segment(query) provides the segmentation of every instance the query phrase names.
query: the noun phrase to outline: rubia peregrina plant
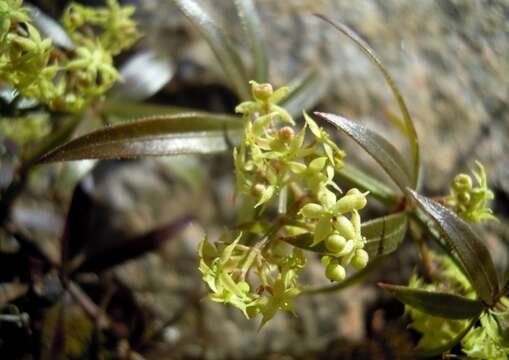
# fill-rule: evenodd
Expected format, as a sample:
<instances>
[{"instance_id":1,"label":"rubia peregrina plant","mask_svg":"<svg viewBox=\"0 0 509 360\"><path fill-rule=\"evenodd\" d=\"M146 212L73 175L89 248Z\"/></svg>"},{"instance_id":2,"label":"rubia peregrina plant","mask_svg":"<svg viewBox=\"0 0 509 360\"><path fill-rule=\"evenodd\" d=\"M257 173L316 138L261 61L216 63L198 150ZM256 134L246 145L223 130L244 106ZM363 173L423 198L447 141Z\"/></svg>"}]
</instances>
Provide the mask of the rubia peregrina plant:
<instances>
[{"instance_id":1,"label":"rubia peregrina plant","mask_svg":"<svg viewBox=\"0 0 509 360\"><path fill-rule=\"evenodd\" d=\"M361 233L361 219L358 211L366 206L366 195L353 187L344 194L334 180L335 170L343 167L344 152L331 140L330 136L304 113L305 125L299 130L294 127L295 122L285 109L277 105L288 93L289 89L284 87L273 91L271 84L261 84L251 81L253 100L244 102L237 106L236 112L242 114L244 123L244 138L233 153L237 183L236 191L245 203L254 205L254 212L242 220L244 231L233 240L225 238L217 248L203 240L200 249L200 269L212 293L210 299L231 304L242 310L247 317L262 314L262 325L272 318L278 309L291 310L291 300L303 290L297 283L297 273L307 264L301 250L289 247L283 238L297 234L313 234L312 248L325 241L325 275L331 280L340 281L345 278L347 266L351 265L359 269L366 267L369 257L364 248L365 240ZM253 272L257 275L252 281L248 275ZM306 138L308 127L311 137Z\"/></svg>"},{"instance_id":2,"label":"rubia peregrina plant","mask_svg":"<svg viewBox=\"0 0 509 360\"><path fill-rule=\"evenodd\" d=\"M206 39L241 102L236 109L238 116L190 112L142 119L101 129L77 138L41 156L40 162L183 154L205 154L231 150L231 143L236 145L233 154L239 215L238 222L215 243L204 238L199 246L200 270L214 300L236 306L248 317L262 316L261 327L279 310L292 310L292 300L299 295L339 290L356 282L381 263L384 257L397 250L402 241L410 234L422 255L427 279L413 275L410 286L379 284L406 305L413 325L424 336L415 353L431 356L449 352L461 341L464 353L481 358L504 354L507 338L507 295L509 291L509 269L501 281L485 243L469 223L493 218L487 203L492 197L482 165L475 186L468 176L460 175L453 182L451 194L435 200L421 194L420 149L415 127L401 92L376 53L351 29L322 15L317 15L353 41L381 72L398 104L402 116L393 115L389 117L409 143L410 157L406 156L382 135L361 124L338 115L320 112L313 113L337 128L353 140L375 160L390 178L394 187L349 164L344 164L344 153L329 134L303 111L310 105L303 100L318 93L319 77L311 76L298 86L275 90L267 83L268 69L260 28L252 25L260 22L250 0L235 1L256 63L254 72L250 73L229 39L208 13L195 0L172 0ZM306 265L305 252L321 253L325 276L334 282L326 287L313 288L298 284L298 274ZM365 206L367 194L387 207L388 215L361 222L360 212ZM295 120L301 113L304 122L299 126ZM350 185L340 186L339 179ZM435 330L444 335L433 336ZM254 77L258 82L247 82Z\"/></svg>"},{"instance_id":3,"label":"rubia peregrina plant","mask_svg":"<svg viewBox=\"0 0 509 360\"><path fill-rule=\"evenodd\" d=\"M125 7L119 6L116 0L107 0L107 7L93 8L71 3L64 12L62 23L73 44L66 48L55 45L50 38L43 38L28 15L28 9L22 6L22 0L8 0L0 3L0 79L10 85L21 96L32 99L49 107L51 111L66 112L79 112L93 100L103 95L120 77L113 64L113 56L132 45L139 36L135 23L130 18L134 11L134 7L130 6Z\"/></svg>"},{"instance_id":4,"label":"rubia peregrina plant","mask_svg":"<svg viewBox=\"0 0 509 360\"><path fill-rule=\"evenodd\" d=\"M120 77L113 64L113 57L132 45L140 36L132 17L134 10L133 6L120 6L116 0L108 0L104 7L87 7L73 3L66 8L60 24L49 18L37 24L41 29L37 28L32 16L46 16L32 8L24 7L21 0L8 0L0 2L0 85L2 92L0 99L0 138L14 141L22 151L15 161L20 163L9 186L0 192L0 224L4 223L9 215L11 205L22 190L34 163L41 155L68 139L82 118L82 114L93 101L100 100ZM47 31L52 37L45 38L41 33Z\"/></svg>"}]
</instances>

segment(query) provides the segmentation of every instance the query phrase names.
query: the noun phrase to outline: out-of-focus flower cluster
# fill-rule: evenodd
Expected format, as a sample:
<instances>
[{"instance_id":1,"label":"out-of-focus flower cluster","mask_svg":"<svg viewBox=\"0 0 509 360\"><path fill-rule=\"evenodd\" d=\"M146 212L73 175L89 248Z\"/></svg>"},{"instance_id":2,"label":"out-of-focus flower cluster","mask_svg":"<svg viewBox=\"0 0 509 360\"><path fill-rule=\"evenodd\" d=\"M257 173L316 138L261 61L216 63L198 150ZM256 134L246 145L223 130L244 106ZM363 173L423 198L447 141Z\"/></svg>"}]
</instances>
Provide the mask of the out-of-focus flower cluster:
<instances>
[{"instance_id":1,"label":"out-of-focus flower cluster","mask_svg":"<svg viewBox=\"0 0 509 360\"><path fill-rule=\"evenodd\" d=\"M311 239L309 246L314 247L322 243L326 277L333 281L342 281L346 275L346 268L350 265L358 269L365 267L369 259L364 247L365 240L361 233L361 220L359 212L366 204L366 194L354 188L344 194L334 180L335 171L343 166L344 153L332 140L326 131L318 126L308 115L304 114L305 124L300 130L296 129L294 120L284 108L278 105L288 93L289 89L285 87L274 90L270 84L259 84L252 81L253 100L244 102L237 106L236 112L242 114L245 122L245 136L239 147L234 150L234 159L237 197L241 197L244 204L251 206L251 226L247 233L238 237L234 242L223 239L216 248L204 241L201 246L201 270L205 280L212 292L211 299L231 304L241 309L249 319L257 314L263 315L262 326L270 319L278 309L291 310L291 300L301 292L297 282L297 272L305 266L305 258L300 250L286 244L280 239L288 236L308 234ZM252 281L247 275L252 267L257 277ZM274 214L274 208L278 209L279 215Z\"/></svg>"},{"instance_id":2,"label":"out-of-focus flower cluster","mask_svg":"<svg viewBox=\"0 0 509 360\"><path fill-rule=\"evenodd\" d=\"M479 168L479 173L472 171L478 186L474 186L471 176L464 174L460 174L455 177L451 185L451 193L446 199L446 205L467 222L475 223L487 220L497 220L488 206L488 202L494 198L493 192L488 188L486 174L484 168L480 162L476 161L476 164Z\"/></svg>"},{"instance_id":3,"label":"out-of-focus flower cluster","mask_svg":"<svg viewBox=\"0 0 509 360\"><path fill-rule=\"evenodd\" d=\"M497 360L507 359L509 355L509 342L507 336L507 326L509 319L509 313L489 310L481 315L480 324L471 328L461 341L462 350L469 358ZM406 305L405 311L411 320L410 327L422 334L417 347L423 350L433 349L445 345L455 338L469 327L470 320L453 320L429 315ZM468 279L457 267L449 257L431 254L435 267L433 282L427 282L415 274L410 278L409 286L415 288L431 291L449 292L471 298L475 298L475 292L472 288ZM509 299L504 297L500 300L504 307L509 307Z\"/></svg>"},{"instance_id":4,"label":"out-of-focus flower cluster","mask_svg":"<svg viewBox=\"0 0 509 360\"><path fill-rule=\"evenodd\" d=\"M21 0L8 0L0 2L0 79L10 85L23 97L35 99L40 103L48 105L53 111L68 112L78 112L91 101L102 95L120 78L113 64L112 56L131 45L139 36L135 24L130 18L135 9L131 6L121 7L116 0L107 0L107 7L90 8L72 3L65 12L62 21L65 29L76 47L72 49L59 49L53 45L51 39L43 39L38 31L33 25Z\"/></svg>"}]
</instances>

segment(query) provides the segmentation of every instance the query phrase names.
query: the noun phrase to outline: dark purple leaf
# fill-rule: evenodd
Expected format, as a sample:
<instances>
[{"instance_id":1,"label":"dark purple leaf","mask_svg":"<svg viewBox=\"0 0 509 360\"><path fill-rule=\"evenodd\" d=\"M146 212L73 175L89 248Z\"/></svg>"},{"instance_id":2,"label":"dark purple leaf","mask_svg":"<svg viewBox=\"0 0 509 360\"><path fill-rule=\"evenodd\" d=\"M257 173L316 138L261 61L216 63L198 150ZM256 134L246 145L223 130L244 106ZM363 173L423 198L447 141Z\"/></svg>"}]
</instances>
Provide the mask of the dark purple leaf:
<instances>
[{"instance_id":1,"label":"dark purple leaf","mask_svg":"<svg viewBox=\"0 0 509 360\"><path fill-rule=\"evenodd\" d=\"M192 219L190 216L184 216L164 226L137 237L114 243L110 246L106 245L104 247L89 249L84 255L85 257L83 263L75 270L81 272L100 272L126 261L136 258L143 255L148 252L156 250L162 246L165 242L174 238L185 226L189 224Z\"/></svg>"},{"instance_id":2,"label":"dark purple leaf","mask_svg":"<svg viewBox=\"0 0 509 360\"><path fill-rule=\"evenodd\" d=\"M325 113L315 112L316 115L321 117L337 127L342 131L349 136L370 154L380 165L402 191L404 192L406 188L411 186L412 183L410 174L405 162L398 150L389 142L379 134L355 122L346 119L337 115Z\"/></svg>"},{"instance_id":3,"label":"dark purple leaf","mask_svg":"<svg viewBox=\"0 0 509 360\"><path fill-rule=\"evenodd\" d=\"M489 305L493 305L494 301L499 293L499 288L498 276L492 259L486 247L480 238L466 222L460 218L453 212L437 202L419 194L408 188L408 193L417 203L420 208L431 217L448 243L449 247L454 250L467 273L473 286L479 297Z\"/></svg>"},{"instance_id":4,"label":"dark purple leaf","mask_svg":"<svg viewBox=\"0 0 509 360\"><path fill-rule=\"evenodd\" d=\"M485 307L482 301L470 299L462 296L443 292L436 292L402 286L381 283L378 285L390 292L396 298L403 303L429 315L452 319L466 319L478 316Z\"/></svg>"}]
</instances>

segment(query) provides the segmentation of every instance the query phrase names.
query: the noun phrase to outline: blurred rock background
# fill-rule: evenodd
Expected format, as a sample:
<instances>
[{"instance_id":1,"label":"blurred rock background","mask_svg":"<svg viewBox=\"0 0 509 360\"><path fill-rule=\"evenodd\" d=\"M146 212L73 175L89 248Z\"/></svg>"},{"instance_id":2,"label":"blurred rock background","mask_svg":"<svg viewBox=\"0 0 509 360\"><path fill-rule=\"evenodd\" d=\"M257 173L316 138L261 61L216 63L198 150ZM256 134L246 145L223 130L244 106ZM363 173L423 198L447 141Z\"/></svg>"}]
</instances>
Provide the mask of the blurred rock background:
<instances>
[{"instance_id":1,"label":"blurred rock background","mask_svg":"<svg viewBox=\"0 0 509 360\"><path fill-rule=\"evenodd\" d=\"M257 0L256 4L261 17L269 50L271 82L277 86L287 85L312 67L319 67L324 79L321 99L315 108L358 120L378 130L404 150L405 142L386 119L386 112L398 110L390 92L377 70L348 39L310 14L317 12L339 19L353 28L376 50L399 85L415 120L422 148L424 177L422 190L429 195L444 194L452 177L459 172L468 170L476 159L485 164L491 186L496 196L493 207L501 222L486 225L482 231L500 267L508 263L509 221L509 0L456 0L426 1L372 0L368 1L328 0ZM297 317L281 313L260 333L256 332L256 322L246 320L236 309L202 300L206 293L199 277L196 246L205 231L213 238L233 219L231 157L226 155L198 159L185 157L102 163L87 176L93 180L91 191L100 204L101 220L95 225L99 243L110 241L120 234L138 234L186 213L197 213L197 219L179 238L169 242L161 250L115 268L114 274L134 292L137 302L154 315L155 327L161 329L155 345L144 354L149 359L184 358L224 359L271 358L359 358L387 359L406 358L413 340L399 319L403 307L387 297L373 283L381 279L398 283L406 282L417 257L410 242L390 257L368 282L336 293L302 297L298 300ZM138 9L137 17L145 36L140 46L154 49L170 58L174 68L174 78L151 101L231 113L236 101L208 45L168 0L130 0ZM199 0L235 41L249 64L249 51L242 38L239 21L231 0ZM323 282L322 267L317 263L305 276L305 281L317 285ZM348 158L365 160L357 146L340 136L341 145L348 149ZM20 204L30 208L30 199L26 197ZM376 165L367 161L365 166L376 170ZM32 207L41 207L41 202L32 203Z\"/></svg>"}]
</instances>

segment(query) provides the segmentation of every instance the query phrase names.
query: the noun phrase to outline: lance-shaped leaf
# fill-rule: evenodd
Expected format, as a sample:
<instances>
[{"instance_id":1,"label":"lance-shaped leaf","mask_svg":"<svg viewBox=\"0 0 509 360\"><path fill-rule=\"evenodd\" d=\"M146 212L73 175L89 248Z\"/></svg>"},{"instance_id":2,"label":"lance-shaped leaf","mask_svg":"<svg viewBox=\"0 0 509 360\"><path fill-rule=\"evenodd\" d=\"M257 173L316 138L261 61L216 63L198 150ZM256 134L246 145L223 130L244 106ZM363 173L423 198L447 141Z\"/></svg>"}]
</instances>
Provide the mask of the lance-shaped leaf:
<instances>
[{"instance_id":1,"label":"lance-shaped leaf","mask_svg":"<svg viewBox=\"0 0 509 360\"><path fill-rule=\"evenodd\" d=\"M300 78L290 85L290 91L280 104L294 117L301 116L303 111L310 109L318 103L322 96L326 86L325 84L326 80L322 75L318 68L312 68Z\"/></svg>"},{"instance_id":2,"label":"lance-shaped leaf","mask_svg":"<svg viewBox=\"0 0 509 360\"><path fill-rule=\"evenodd\" d=\"M389 254L395 251L404 239L407 231L408 218L406 214L402 212L374 219L364 223L361 228L362 234L366 239L365 249L371 258Z\"/></svg>"},{"instance_id":3,"label":"lance-shaped leaf","mask_svg":"<svg viewBox=\"0 0 509 360\"><path fill-rule=\"evenodd\" d=\"M487 249L479 237L468 224L451 211L437 202L419 194L408 188L408 193L415 199L420 208L432 218L449 244L449 247L454 250L462 264L478 296L489 305L493 305L495 299L498 294L498 276L492 259Z\"/></svg>"},{"instance_id":4,"label":"lance-shaped leaf","mask_svg":"<svg viewBox=\"0 0 509 360\"><path fill-rule=\"evenodd\" d=\"M245 36L253 53L255 69L255 80L260 83L266 82L268 78L269 68L269 62L263 34L263 27L255 6L253 0L235 0L235 4L243 27Z\"/></svg>"},{"instance_id":5,"label":"lance-shaped leaf","mask_svg":"<svg viewBox=\"0 0 509 360\"><path fill-rule=\"evenodd\" d=\"M365 248L368 253L371 261L380 256L388 255L396 250L404 238L406 233L407 225L407 215L404 213L398 213L370 220L362 224L361 231L362 235L366 238L366 243ZM321 242L315 246L311 246L313 242L313 234L309 233L305 233L300 235L283 237L281 239L294 246L306 250L326 254L330 253L326 248L324 242Z\"/></svg>"},{"instance_id":6,"label":"lance-shaped leaf","mask_svg":"<svg viewBox=\"0 0 509 360\"><path fill-rule=\"evenodd\" d=\"M398 202L398 196L392 189L380 181L374 178L358 168L348 163L346 163L343 167L336 172L339 178L346 182L351 187L357 187L362 192L370 191L369 192L370 197L373 197L389 207L394 207Z\"/></svg>"},{"instance_id":7,"label":"lance-shaped leaf","mask_svg":"<svg viewBox=\"0 0 509 360\"><path fill-rule=\"evenodd\" d=\"M98 272L103 271L126 261L142 256L148 252L156 250L162 246L167 241L175 238L180 231L191 222L192 217L188 216L184 216L163 226L140 236L115 242L110 245L106 244L104 247L89 249L84 253L84 260L75 271L84 272Z\"/></svg>"},{"instance_id":8,"label":"lance-shaped leaf","mask_svg":"<svg viewBox=\"0 0 509 360\"><path fill-rule=\"evenodd\" d=\"M359 124L346 119L340 116L332 114L315 112L315 114L323 118L340 129L349 136L368 152L380 165L402 191L404 192L406 188L411 186L412 181L404 160L398 150L382 136Z\"/></svg>"},{"instance_id":9,"label":"lance-shaped leaf","mask_svg":"<svg viewBox=\"0 0 509 360\"><path fill-rule=\"evenodd\" d=\"M194 109L186 108L182 107L153 103L130 101L124 101L121 99L112 99L110 98L101 103L101 109L104 114L113 116L122 120L129 120L135 118L140 118L158 115L162 115L166 116L181 113L187 113L197 111Z\"/></svg>"},{"instance_id":10,"label":"lance-shaped leaf","mask_svg":"<svg viewBox=\"0 0 509 360\"><path fill-rule=\"evenodd\" d=\"M230 137L235 138L241 135L242 122L238 121L235 117L202 113L187 113L174 115L153 117L116 125L91 132L68 142L41 157L40 162L48 162L93 159L107 159L130 158L145 156L157 156L181 154L205 154L219 152L228 149Z\"/></svg>"},{"instance_id":11,"label":"lance-shaped leaf","mask_svg":"<svg viewBox=\"0 0 509 360\"><path fill-rule=\"evenodd\" d=\"M419 347L415 349L415 354L417 357L424 358L435 357L441 355L445 352L452 349L454 347L459 343L476 323L479 317L478 316L473 318L467 327L455 337L450 341L445 344L432 349L419 348Z\"/></svg>"},{"instance_id":12,"label":"lance-shaped leaf","mask_svg":"<svg viewBox=\"0 0 509 360\"><path fill-rule=\"evenodd\" d=\"M420 159L418 139L414 124L404 100L398 87L378 56L371 47L352 30L347 26L341 23L333 21L326 16L319 14L314 15L318 17L330 24L353 41L367 56L374 65L379 69L392 92L397 102L403 117L404 123L406 127L406 134L411 148L412 156L412 182L414 187L418 185L419 180L420 164Z\"/></svg>"},{"instance_id":13,"label":"lance-shaped leaf","mask_svg":"<svg viewBox=\"0 0 509 360\"><path fill-rule=\"evenodd\" d=\"M378 285L390 292L396 298L403 303L427 314L440 317L452 319L466 319L478 316L484 308L482 301L470 299L462 296L443 292L436 292L402 286L381 283Z\"/></svg>"},{"instance_id":14,"label":"lance-shaped leaf","mask_svg":"<svg viewBox=\"0 0 509 360\"><path fill-rule=\"evenodd\" d=\"M173 0L173 2L198 30L208 43L214 54L222 67L227 78L231 83L237 94L242 100L246 100L250 99L250 92L248 84L249 79L246 73L244 65L239 55L232 44L225 35L224 33L204 9L193 0Z\"/></svg>"},{"instance_id":15,"label":"lance-shaped leaf","mask_svg":"<svg viewBox=\"0 0 509 360\"><path fill-rule=\"evenodd\" d=\"M173 65L170 59L156 53L152 50L144 50L130 57L120 68L120 73L122 77L122 81L115 84L110 93L116 99L140 101L144 100L155 94L169 82L173 76L174 72Z\"/></svg>"}]
</instances>

